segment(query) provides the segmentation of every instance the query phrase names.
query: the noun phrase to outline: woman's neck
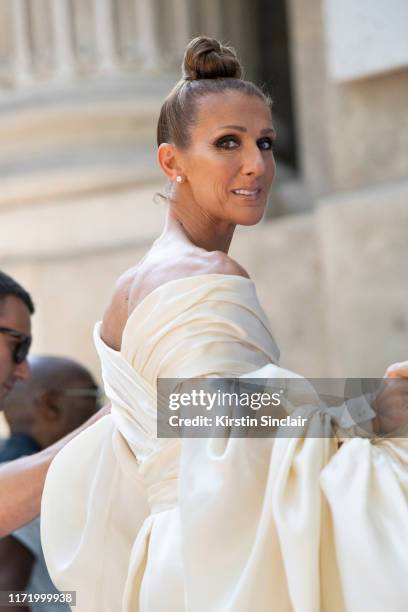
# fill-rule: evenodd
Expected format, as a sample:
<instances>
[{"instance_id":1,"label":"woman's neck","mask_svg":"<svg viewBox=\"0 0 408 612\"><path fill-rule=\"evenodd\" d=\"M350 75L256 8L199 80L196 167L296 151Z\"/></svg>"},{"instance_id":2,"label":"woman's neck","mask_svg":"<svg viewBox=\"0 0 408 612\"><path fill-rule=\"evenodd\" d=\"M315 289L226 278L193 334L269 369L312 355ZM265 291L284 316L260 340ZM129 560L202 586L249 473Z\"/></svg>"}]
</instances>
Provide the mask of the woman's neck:
<instances>
[{"instance_id":1,"label":"woman's neck","mask_svg":"<svg viewBox=\"0 0 408 612\"><path fill-rule=\"evenodd\" d=\"M186 238L188 240L196 246L209 251L221 251L227 254L235 230L235 226L222 221L218 221L202 214L202 212L196 209L188 213L179 211L176 206L170 204L167 215L164 231L164 235L173 232L182 231Z\"/></svg>"}]
</instances>

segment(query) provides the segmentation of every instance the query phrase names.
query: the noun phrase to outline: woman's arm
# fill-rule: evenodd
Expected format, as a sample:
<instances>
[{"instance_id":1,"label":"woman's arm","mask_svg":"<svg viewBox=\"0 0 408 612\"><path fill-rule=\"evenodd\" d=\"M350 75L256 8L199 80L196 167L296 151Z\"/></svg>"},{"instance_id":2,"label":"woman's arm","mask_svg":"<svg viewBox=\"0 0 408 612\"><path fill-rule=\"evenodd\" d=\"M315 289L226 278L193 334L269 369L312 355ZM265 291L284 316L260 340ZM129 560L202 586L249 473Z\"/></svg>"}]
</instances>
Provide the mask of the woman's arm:
<instances>
[{"instance_id":1,"label":"woman's arm","mask_svg":"<svg viewBox=\"0 0 408 612\"><path fill-rule=\"evenodd\" d=\"M110 411L110 404L100 410L84 424L51 446L38 453L3 464L0 468L0 537L3 537L30 521L40 513L41 498L45 480L49 466L56 455L71 439Z\"/></svg>"}]
</instances>

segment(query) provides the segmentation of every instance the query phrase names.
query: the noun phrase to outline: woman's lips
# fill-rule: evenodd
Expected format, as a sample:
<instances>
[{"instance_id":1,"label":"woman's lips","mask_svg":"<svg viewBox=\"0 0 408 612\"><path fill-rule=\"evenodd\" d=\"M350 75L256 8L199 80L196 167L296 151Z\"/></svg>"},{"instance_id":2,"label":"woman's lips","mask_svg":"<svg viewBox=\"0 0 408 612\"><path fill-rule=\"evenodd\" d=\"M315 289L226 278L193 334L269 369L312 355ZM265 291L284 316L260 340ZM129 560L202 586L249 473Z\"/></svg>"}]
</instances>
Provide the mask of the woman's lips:
<instances>
[{"instance_id":1,"label":"woman's lips","mask_svg":"<svg viewBox=\"0 0 408 612\"><path fill-rule=\"evenodd\" d=\"M244 199L255 200L258 198L262 191L262 189L261 188L251 189L245 189L241 188L243 189L238 189L232 190L232 193L236 196Z\"/></svg>"}]
</instances>

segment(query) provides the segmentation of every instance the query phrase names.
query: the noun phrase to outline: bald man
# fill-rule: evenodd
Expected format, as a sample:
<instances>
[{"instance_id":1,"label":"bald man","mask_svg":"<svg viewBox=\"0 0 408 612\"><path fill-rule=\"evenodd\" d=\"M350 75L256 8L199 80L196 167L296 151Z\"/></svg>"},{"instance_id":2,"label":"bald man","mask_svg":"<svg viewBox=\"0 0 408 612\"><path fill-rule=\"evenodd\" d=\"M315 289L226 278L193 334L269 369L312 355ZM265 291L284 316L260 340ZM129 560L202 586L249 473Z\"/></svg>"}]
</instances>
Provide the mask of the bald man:
<instances>
[{"instance_id":1,"label":"bald man","mask_svg":"<svg viewBox=\"0 0 408 612\"><path fill-rule=\"evenodd\" d=\"M3 411L10 428L11 435L0 450L0 462L8 461L45 449L81 425L97 411L98 388L90 372L73 360L59 357L30 357L28 361L32 376L26 380L18 382L3 403Z\"/></svg>"},{"instance_id":2,"label":"bald man","mask_svg":"<svg viewBox=\"0 0 408 612\"><path fill-rule=\"evenodd\" d=\"M37 452L51 445L81 425L97 411L98 388L91 374L82 366L73 360L57 357L30 357L28 362L31 372L30 378L16 383L3 404L5 416L10 428L11 435L0 450L0 462L15 459L23 455ZM15 591L56 593L47 570L41 546L39 521L38 519L10 535L0 540L0 590ZM23 610L36 612L37 607L33 604ZM52 611L55 606L51 605L46 608ZM62 612L61 605L57 608ZM68 605L64 609L69 610Z\"/></svg>"}]
</instances>

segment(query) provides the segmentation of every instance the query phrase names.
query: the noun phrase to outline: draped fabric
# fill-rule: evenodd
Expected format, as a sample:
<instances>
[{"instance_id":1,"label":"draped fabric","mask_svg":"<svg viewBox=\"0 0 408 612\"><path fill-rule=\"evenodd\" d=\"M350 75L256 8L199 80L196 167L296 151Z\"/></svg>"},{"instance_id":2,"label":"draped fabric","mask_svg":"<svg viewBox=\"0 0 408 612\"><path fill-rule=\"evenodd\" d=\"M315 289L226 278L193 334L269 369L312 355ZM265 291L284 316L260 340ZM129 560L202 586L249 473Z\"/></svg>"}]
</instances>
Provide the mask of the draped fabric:
<instances>
[{"instance_id":1,"label":"draped fabric","mask_svg":"<svg viewBox=\"0 0 408 612\"><path fill-rule=\"evenodd\" d=\"M324 437L333 423L330 414L320 410L312 389L304 407L285 406L287 411L308 416L303 435L295 439L157 439L156 434L156 378L242 376L285 379L298 376L277 366L279 354L266 317L259 304L252 281L242 277L210 274L168 282L146 297L130 315L123 334L121 353L108 348L100 338L100 324L95 327L95 342L101 361L106 392L112 403L112 413L79 435L59 453L49 469L42 500L42 536L44 553L51 576L60 589L77 591L77 612L230 612L266 611L327 612L404 612L408 607L408 558L405 551L408 538L408 441L355 439L346 440L339 450L336 438ZM323 436L307 437L308 427Z\"/></svg>"}]
</instances>

